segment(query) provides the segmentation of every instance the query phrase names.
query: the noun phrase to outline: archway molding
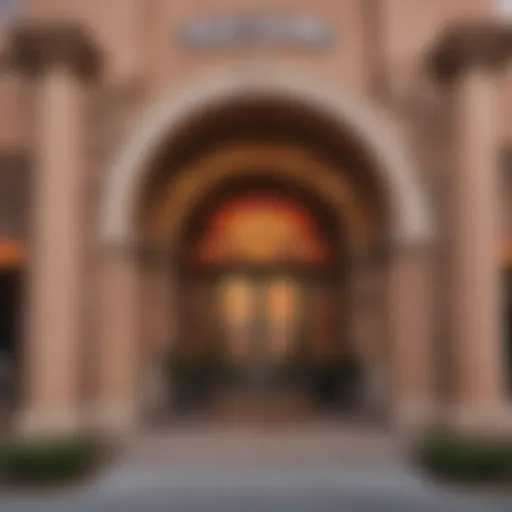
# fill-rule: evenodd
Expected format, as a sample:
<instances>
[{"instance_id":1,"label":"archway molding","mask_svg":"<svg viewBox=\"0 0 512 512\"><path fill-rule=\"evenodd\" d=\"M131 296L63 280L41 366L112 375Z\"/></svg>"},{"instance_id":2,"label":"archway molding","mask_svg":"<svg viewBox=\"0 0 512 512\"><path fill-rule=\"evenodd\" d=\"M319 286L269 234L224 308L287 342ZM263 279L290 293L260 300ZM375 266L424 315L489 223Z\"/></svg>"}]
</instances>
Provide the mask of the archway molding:
<instances>
[{"instance_id":1,"label":"archway molding","mask_svg":"<svg viewBox=\"0 0 512 512\"><path fill-rule=\"evenodd\" d=\"M390 238L397 243L419 243L427 241L433 236L434 230L426 196L419 181L419 173L390 125L373 109L340 90L335 91L293 71L267 69L245 74L226 72L216 77L198 81L183 90L175 90L151 108L123 148L108 173L100 220L101 238L105 243L119 245L131 244L137 241L136 222L139 197L147 173L151 171L151 161L164 144L173 145L173 134L178 134L187 121L216 106L229 105L238 100L268 98L298 105L306 108L338 127L341 134L349 133L365 151L371 161L390 204L391 212Z\"/></svg>"},{"instance_id":2,"label":"archway molding","mask_svg":"<svg viewBox=\"0 0 512 512\"><path fill-rule=\"evenodd\" d=\"M175 180L171 180L168 186L155 202L142 229L149 233L149 243L162 252L170 252L179 245L180 230L203 197L229 180L235 178L239 179L250 178L261 174L300 186L312 193L330 208L348 232L348 240L353 251L363 250L375 241L378 219L373 218L366 213L366 206L345 177L342 169L335 169L307 151L293 145L260 143L248 143L232 147L228 146L206 154L184 170L180 174Z\"/></svg>"}]
</instances>

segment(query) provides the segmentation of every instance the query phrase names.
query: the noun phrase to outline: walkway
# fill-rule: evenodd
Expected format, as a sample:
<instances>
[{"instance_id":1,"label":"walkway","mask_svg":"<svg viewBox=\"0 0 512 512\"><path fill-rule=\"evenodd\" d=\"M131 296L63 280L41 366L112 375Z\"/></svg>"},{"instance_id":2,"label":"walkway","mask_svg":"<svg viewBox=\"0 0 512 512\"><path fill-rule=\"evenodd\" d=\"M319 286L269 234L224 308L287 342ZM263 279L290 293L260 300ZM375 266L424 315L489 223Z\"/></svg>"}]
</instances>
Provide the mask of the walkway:
<instances>
[{"instance_id":1,"label":"walkway","mask_svg":"<svg viewBox=\"0 0 512 512\"><path fill-rule=\"evenodd\" d=\"M264 512L356 512L360 511L455 512L510 512L512 508L512 495L482 495L434 486L402 463L395 445L389 436L370 430L318 424L308 426L288 428L234 428L220 425L207 427L181 425L145 436L134 441L123 457L88 488L41 495L11 494L0 495L0 511L5 512L182 512Z\"/></svg>"}]
</instances>

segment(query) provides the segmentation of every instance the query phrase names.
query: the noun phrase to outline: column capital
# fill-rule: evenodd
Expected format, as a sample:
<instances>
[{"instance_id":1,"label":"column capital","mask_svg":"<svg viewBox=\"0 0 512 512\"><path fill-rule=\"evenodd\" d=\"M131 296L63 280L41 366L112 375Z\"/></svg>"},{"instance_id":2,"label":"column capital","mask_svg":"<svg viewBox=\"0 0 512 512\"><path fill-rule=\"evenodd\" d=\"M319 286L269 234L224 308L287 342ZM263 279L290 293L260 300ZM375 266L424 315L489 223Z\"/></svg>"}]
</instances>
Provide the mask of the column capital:
<instances>
[{"instance_id":1,"label":"column capital","mask_svg":"<svg viewBox=\"0 0 512 512\"><path fill-rule=\"evenodd\" d=\"M10 62L13 67L28 74L37 76L50 66L57 64L66 66L83 79L91 79L96 77L99 72L101 57L100 49L86 29L79 23L71 21L53 21L51 22L30 22L17 25L12 31L10 41Z\"/></svg>"},{"instance_id":2,"label":"column capital","mask_svg":"<svg viewBox=\"0 0 512 512\"><path fill-rule=\"evenodd\" d=\"M444 31L435 45L430 56L431 68L436 78L442 81L450 81L472 67L479 66L495 69L501 65L512 53L512 26L499 22L486 20L478 22L463 22L452 25Z\"/></svg>"}]
</instances>

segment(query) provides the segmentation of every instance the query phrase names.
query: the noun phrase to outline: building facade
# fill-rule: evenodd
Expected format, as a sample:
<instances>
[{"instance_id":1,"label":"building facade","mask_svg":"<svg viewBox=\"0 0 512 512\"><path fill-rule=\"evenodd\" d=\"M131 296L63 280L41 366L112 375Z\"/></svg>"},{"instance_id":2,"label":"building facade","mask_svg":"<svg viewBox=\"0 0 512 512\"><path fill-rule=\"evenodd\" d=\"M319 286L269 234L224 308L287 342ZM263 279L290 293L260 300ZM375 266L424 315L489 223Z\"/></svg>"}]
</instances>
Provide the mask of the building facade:
<instances>
[{"instance_id":1,"label":"building facade","mask_svg":"<svg viewBox=\"0 0 512 512\"><path fill-rule=\"evenodd\" d=\"M324 367L351 353L364 369L366 389L374 382L375 399L398 425L411 426L435 422L490 428L512 428L509 385L512 362L510 355L512 152L512 26L507 23L507 5L493 0L332 0L302 1L30 0L6 3L2 33L3 68L0 77L0 250L3 310L2 349L16 376L16 428L24 432L67 430L89 426L117 430L140 426L151 407L151 384L171 355L201 362L219 351L234 370L234 389L270 389L273 374L300 351L310 366Z\"/></svg>"}]
</instances>

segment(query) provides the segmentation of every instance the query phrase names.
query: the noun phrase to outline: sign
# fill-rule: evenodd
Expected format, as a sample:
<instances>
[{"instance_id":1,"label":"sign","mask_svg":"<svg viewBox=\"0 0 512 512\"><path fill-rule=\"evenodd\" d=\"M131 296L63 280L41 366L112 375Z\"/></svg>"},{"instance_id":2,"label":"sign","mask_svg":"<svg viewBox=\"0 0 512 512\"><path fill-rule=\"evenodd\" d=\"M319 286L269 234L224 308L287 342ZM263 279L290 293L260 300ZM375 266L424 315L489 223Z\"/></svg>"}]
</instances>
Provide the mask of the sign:
<instances>
[{"instance_id":1,"label":"sign","mask_svg":"<svg viewBox=\"0 0 512 512\"><path fill-rule=\"evenodd\" d=\"M314 49L322 49L328 46L332 40L330 28L320 21L312 18L293 16L241 15L203 19L193 21L184 27L181 33L181 40L186 47L201 50L207 50L233 46L272 45L299 46Z\"/></svg>"}]
</instances>

